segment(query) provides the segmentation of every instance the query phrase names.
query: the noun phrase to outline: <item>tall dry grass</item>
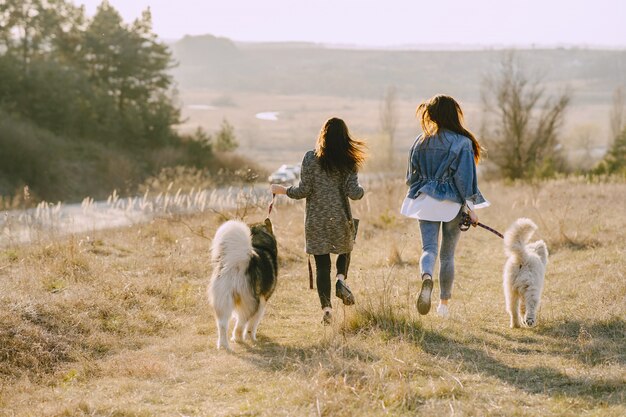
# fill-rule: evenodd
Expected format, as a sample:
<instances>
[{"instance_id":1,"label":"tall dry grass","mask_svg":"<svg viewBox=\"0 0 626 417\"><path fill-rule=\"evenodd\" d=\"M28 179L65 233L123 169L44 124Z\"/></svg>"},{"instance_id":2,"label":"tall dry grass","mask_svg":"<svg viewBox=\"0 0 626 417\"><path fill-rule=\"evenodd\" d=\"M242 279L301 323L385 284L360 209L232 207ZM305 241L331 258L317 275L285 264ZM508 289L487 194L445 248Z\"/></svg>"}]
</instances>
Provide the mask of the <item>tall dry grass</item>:
<instances>
[{"instance_id":1,"label":"tall dry grass","mask_svg":"<svg viewBox=\"0 0 626 417\"><path fill-rule=\"evenodd\" d=\"M531 329L509 330L501 288L501 271L504 261L500 239L479 228L464 233L457 254L457 274L449 319L418 315L414 307L418 286L419 233L415 222L400 217L397 210L406 190L400 181L371 180L365 198L352 206L362 221L348 279L358 301L354 307L344 307L335 301L335 323L324 328L316 292L308 290L306 258L303 252L303 204L278 200L272 217L279 243L279 285L259 330L259 342L238 344L233 355L215 349L216 328L204 295L211 268L207 255L211 235L225 217L240 216L253 223L266 217L266 200L218 213L211 211L189 216L162 216L140 226L76 235L40 244L6 246L0 253L0 415L216 415L454 415L586 415L619 416L626 414L626 342L625 225L626 184L622 183L588 183L579 178L531 184L484 183L481 189L493 206L479 213L482 222L502 231L517 217L531 217L539 226L537 237L547 240L551 254L538 326Z\"/></svg>"}]
</instances>

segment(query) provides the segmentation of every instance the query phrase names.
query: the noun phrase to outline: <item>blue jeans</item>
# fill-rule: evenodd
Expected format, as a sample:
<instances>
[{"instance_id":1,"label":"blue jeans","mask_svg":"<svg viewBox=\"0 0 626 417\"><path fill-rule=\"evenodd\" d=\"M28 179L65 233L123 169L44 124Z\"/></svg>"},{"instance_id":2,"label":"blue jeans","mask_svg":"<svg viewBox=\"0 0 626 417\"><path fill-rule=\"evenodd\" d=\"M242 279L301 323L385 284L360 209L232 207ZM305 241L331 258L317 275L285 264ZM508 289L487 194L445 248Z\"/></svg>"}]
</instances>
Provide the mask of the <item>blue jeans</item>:
<instances>
[{"instance_id":1,"label":"blue jeans","mask_svg":"<svg viewBox=\"0 0 626 417\"><path fill-rule=\"evenodd\" d=\"M455 250L461 233L459 226L461 219L462 209L457 216L452 220L448 222L419 220L420 229L422 240L422 255L420 259L420 266L421 276L428 274L433 277L435 263L438 253L439 229L443 229L441 245L439 282L440 280L440 299L447 300L451 298L451 292L454 280L454 258Z\"/></svg>"}]
</instances>

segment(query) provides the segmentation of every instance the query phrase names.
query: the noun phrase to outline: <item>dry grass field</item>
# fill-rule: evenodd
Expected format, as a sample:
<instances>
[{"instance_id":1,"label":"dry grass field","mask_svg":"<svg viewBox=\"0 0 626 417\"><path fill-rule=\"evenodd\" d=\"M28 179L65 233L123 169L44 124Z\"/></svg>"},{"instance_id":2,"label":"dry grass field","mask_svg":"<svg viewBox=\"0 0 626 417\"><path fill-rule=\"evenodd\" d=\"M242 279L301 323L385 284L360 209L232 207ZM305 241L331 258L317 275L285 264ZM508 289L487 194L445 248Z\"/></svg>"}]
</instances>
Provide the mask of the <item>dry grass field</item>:
<instances>
[{"instance_id":1,"label":"dry grass field","mask_svg":"<svg viewBox=\"0 0 626 417\"><path fill-rule=\"evenodd\" d=\"M202 90L183 90L180 94L184 124L179 127L182 132L191 133L199 126L210 132L216 131L224 118L235 126L235 132L243 152L253 156L256 162L271 170L282 164L299 162L306 150L313 148L315 140L325 120L331 117L342 117L356 136L365 139L374 155L387 146L380 132L380 109L381 101L369 98L356 98L307 95L272 95L244 92L233 92L226 94ZM579 103L576 98L566 113L565 125L561 132L561 140L568 156L576 168L589 168L590 162L585 152L593 153L593 148L607 146L610 106L605 103ZM404 161L406 152L421 129L415 117L415 108L424 97L407 98L399 95L397 102L397 128L394 144L397 158ZM482 117L482 108L479 102L466 101L459 97L469 128L479 133ZM278 112L278 120L274 121L256 119L255 115L262 112ZM581 157L586 157L585 163L580 163Z\"/></svg>"},{"instance_id":2,"label":"dry grass field","mask_svg":"<svg viewBox=\"0 0 626 417\"><path fill-rule=\"evenodd\" d=\"M348 309L336 303L335 324L323 327L316 292L308 289L306 258L303 252L303 204L279 202L272 217L279 243L280 263L279 284L259 329L259 342L234 345L234 354L215 350L216 328L204 295L211 269L208 254L210 237L223 219L243 211L157 219L148 224L45 241L26 246L3 247L0 254L0 416L376 416L451 415L460 416L626 416L626 183L589 183L581 179L562 179L533 185L485 183L480 187L493 206L479 213L483 222L501 231L518 216L532 217L539 226L538 237L547 241L551 254L538 326L530 329L509 329L501 287L501 270L505 259L499 238L479 228L464 233L457 254L457 275L449 319L418 315L415 308L420 241L417 224L397 215L406 187L399 181L371 182L364 199L353 204L361 224L349 279L358 303ZM265 218L265 205L246 212L245 221L254 222Z\"/></svg>"}]
</instances>

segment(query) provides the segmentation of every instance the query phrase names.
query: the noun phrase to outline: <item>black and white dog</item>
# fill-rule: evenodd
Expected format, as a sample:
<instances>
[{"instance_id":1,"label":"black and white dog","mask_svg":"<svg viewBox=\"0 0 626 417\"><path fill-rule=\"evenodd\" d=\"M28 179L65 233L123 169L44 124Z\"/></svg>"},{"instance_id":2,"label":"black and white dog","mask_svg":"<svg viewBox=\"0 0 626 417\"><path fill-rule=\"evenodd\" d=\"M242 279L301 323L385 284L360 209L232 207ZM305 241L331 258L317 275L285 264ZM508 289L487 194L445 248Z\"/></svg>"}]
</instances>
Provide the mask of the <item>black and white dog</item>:
<instances>
[{"instance_id":1,"label":"black and white dog","mask_svg":"<svg viewBox=\"0 0 626 417\"><path fill-rule=\"evenodd\" d=\"M236 342L243 341L249 333L252 340L256 340L257 329L264 312L266 303L276 287L278 266L277 257L277 245L270 220L266 219L263 223L255 224L249 227L244 222L231 220L221 225L216 232L212 244L212 258L214 269L208 289L208 299L214 310L218 329L217 348L230 349L227 335L230 318L234 316L236 321L231 340Z\"/></svg>"}]
</instances>

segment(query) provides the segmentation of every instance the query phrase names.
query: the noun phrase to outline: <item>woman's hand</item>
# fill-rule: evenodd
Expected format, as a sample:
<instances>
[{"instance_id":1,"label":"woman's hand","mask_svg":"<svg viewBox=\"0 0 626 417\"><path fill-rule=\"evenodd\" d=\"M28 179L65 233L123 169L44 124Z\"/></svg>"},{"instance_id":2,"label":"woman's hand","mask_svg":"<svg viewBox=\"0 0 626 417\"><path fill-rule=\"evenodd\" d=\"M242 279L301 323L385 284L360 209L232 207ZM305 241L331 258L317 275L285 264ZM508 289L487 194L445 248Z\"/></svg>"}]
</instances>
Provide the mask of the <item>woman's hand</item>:
<instances>
[{"instance_id":1,"label":"woman's hand","mask_svg":"<svg viewBox=\"0 0 626 417\"><path fill-rule=\"evenodd\" d=\"M475 211L473 210L469 210L468 213L469 216L472 224L475 228L477 226L479 219L478 221L478 217Z\"/></svg>"},{"instance_id":2,"label":"woman's hand","mask_svg":"<svg viewBox=\"0 0 626 417\"><path fill-rule=\"evenodd\" d=\"M272 184L271 186L271 190L272 194L278 194L276 195L282 194L286 194L287 188L287 187L277 184Z\"/></svg>"}]
</instances>

